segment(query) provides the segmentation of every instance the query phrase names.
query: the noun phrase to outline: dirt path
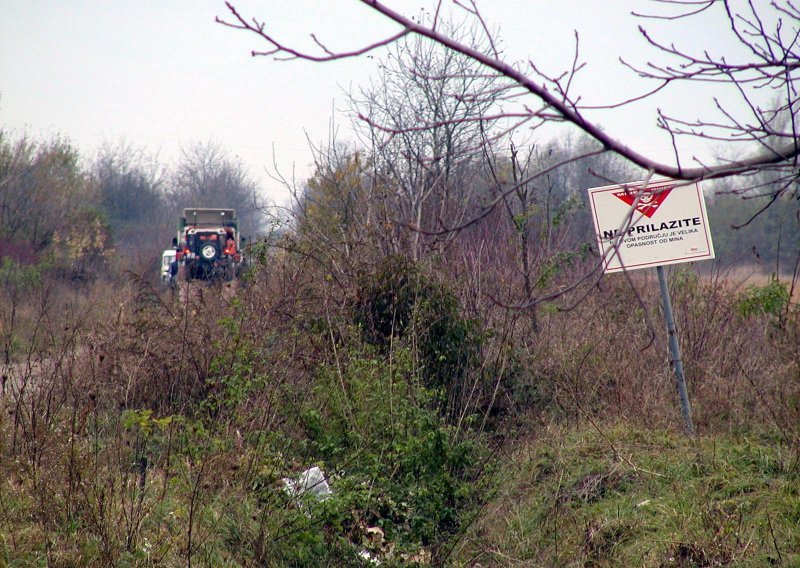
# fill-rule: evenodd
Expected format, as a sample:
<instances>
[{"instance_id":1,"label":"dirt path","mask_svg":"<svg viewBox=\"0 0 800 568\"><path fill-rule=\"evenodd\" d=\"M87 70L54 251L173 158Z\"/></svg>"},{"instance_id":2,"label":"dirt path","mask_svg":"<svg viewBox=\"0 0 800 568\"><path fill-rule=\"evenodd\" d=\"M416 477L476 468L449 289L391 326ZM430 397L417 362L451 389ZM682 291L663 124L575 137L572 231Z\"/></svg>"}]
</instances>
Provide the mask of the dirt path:
<instances>
[{"instance_id":1,"label":"dirt path","mask_svg":"<svg viewBox=\"0 0 800 568\"><path fill-rule=\"evenodd\" d=\"M203 303L204 299L210 295L218 294L225 300L229 302L235 297L238 286L238 281L234 280L229 282L224 282L220 284L211 284L201 281L187 281L183 280L178 282L176 289L178 298L181 304L187 303L188 301Z\"/></svg>"}]
</instances>

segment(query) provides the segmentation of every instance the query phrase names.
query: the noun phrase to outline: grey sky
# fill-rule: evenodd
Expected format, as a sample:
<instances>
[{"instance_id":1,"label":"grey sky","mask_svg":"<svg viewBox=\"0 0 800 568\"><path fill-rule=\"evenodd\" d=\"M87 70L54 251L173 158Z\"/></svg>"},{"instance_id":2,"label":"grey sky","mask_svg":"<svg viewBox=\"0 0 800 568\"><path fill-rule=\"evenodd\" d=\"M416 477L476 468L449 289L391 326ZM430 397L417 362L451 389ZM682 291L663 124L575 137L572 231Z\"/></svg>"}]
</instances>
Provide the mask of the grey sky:
<instances>
[{"instance_id":1,"label":"grey sky","mask_svg":"<svg viewBox=\"0 0 800 568\"><path fill-rule=\"evenodd\" d=\"M213 17L228 15L223 0L166 1L78 0L70 2L35 0L3 0L0 4L0 126L18 135L25 131L34 136L67 135L86 157L91 157L103 142L115 144L123 140L171 162L179 157L181 148L196 142L216 141L241 159L274 200L285 201L287 193L263 172L273 164L273 152L279 168L288 176L294 167L298 178L307 178L312 157L305 136L316 142L326 141L334 109L346 107L343 90L365 83L375 70L377 59L362 58L330 64L282 62L250 57L250 50L263 48L257 37L216 24ZM511 59L530 59L552 75L568 69L574 52L574 29L580 33L581 58L589 63L576 87L589 103L606 103L643 92L647 88L617 62L620 56L642 64L650 54L637 34L638 21L629 12L652 9L653 4L643 0L590 1L478 0L479 7L498 32ZM312 31L334 48L353 48L394 29L390 23L352 0L243 0L234 2L241 13L266 19L276 34L290 42L307 42ZM654 106L702 112L706 92L683 98L673 94L620 112L598 115L600 122L611 132L645 152L669 160L670 140L656 132ZM722 42L724 22L700 22L694 28L673 26L668 37L685 45L706 45L720 52L728 47ZM388 4L413 14L429 2L392 1ZM337 114L340 137L347 140L348 118ZM704 151L691 147L686 154Z\"/></svg>"}]
</instances>

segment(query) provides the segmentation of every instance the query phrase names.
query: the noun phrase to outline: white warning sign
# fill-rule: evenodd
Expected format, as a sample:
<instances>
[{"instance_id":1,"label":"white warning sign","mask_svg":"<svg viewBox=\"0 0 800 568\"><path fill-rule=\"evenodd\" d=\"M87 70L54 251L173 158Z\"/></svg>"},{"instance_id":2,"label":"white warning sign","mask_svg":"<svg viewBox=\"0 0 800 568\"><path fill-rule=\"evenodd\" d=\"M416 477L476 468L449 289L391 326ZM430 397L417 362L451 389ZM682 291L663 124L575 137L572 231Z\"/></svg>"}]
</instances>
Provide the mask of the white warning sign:
<instances>
[{"instance_id":1,"label":"white warning sign","mask_svg":"<svg viewBox=\"0 0 800 568\"><path fill-rule=\"evenodd\" d=\"M715 258L703 195L698 184L665 179L651 181L643 191L643 182L593 188L589 189L589 199L597 236L599 249L604 256L604 272L613 272L674 264Z\"/></svg>"}]
</instances>

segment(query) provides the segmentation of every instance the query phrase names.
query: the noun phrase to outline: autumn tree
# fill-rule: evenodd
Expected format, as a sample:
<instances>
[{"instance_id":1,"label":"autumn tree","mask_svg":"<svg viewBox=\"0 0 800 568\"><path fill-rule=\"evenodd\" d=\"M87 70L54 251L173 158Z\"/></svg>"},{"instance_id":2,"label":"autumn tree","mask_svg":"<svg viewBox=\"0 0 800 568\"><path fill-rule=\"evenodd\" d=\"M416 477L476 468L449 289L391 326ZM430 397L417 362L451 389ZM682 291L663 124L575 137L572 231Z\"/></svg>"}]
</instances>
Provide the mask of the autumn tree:
<instances>
[{"instance_id":1,"label":"autumn tree","mask_svg":"<svg viewBox=\"0 0 800 568\"><path fill-rule=\"evenodd\" d=\"M21 246L30 246L36 251L42 251L50 244L54 233L66 223L72 213L83 207L91 207L93 202L93 190L79 164L79 154L67 139L56 138L50 141L36 142L25 136L12 140L5 132L0 132L0 224L6 237L16 242Z\"/></svg>"},{"instance_id":2,"label":"autumn tree","mask_svg":"<svg viewBox=\"0 0 800 568\"><path fill-rule=\"evenodd\" d=\"M345 146L333 144L327 151L317 151L314 172L304 185L301 192L295 196L293 211L296 231L300 237L313 242L318 250L325 250L346 259L357 253L362 252L369 235L374 233L376 221L371 209L374 205L371 201L372 178L367 171L368 161L363 157L363 153Z\"/></svg>"},{"instance_id":3,"label":"autumn tree","mask_svg":"<svg viewBox=\"0 0 800 568\"><path fill-rule=\"evenodd\" d=\"M94 279L101 271L101 265L109 256L114 240L104 212L98 205L97 189L90 176L81 165L80 155L75 147L66 139L58 137L44 141L35 141L24 135L15 140L0 130L0 233L4 237L0 246L0 257L8 257L15 262L32 265L42 262L54 273L71 280L82 281Z\"/></svg>"}]
</instances>

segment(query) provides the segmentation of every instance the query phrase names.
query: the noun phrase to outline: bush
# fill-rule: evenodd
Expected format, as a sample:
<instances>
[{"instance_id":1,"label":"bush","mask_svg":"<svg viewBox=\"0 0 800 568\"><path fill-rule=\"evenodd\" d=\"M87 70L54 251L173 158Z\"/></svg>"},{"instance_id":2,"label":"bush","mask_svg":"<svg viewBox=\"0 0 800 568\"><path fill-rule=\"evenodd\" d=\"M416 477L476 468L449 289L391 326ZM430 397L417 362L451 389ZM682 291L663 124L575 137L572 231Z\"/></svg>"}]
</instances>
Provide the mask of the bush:
<instances>
[{"instance_id":1,"label":"bush","mask_svg":"<svg viewBox=\"0 0 800 568\"><path fill-rule=\"evenodd\" d=\"M780 318L784 312L790 300L789 293L785 284L780 283L777 279L773 279L770 283L764 286L750 286L741 293L737 307L740 315L745 318L762 315L767 315L773 318Z\"/></svg>"},{"instance_id":2,"label":"bush","mask_svg":"<svg viewBox=\"0 0 800 568\"><path fill-rule=\"evenodd\" d=\"M413 360L408 349L395 349L385 356L357 345L350 347L350 356L336 365L323 365L319 371L319 381L302 415L309 441L305 463L323 463L326 471L335 475L333 486L340 507L325 510L323 524L337 524L353 543L365 540L367 527L379 527L386 539L385 554L389 543L399 551L411 552L422 547L441 545L460 528L464 513L476 505L479 493L474 483L484 451L480 439L459 437L430 406L434 394L415 380Z\"/></svg>"},{"instance_id":3,"label":"bush","mask_svg":"<svg viewBox=\"0 0 800 568\"><path fill-rule=\"evenodd\" d=\"M482 343L479 323L461 316L459 304L455 296L446 286L434 282L423 274L419 267L404 257L388 257L374 275L364 278L354 309L354 320L361 327L364 340L386 351L394 340L401 339L405 345L415 346L424 383L430 389L442 389L446 397L448 413L454 416L460 408L462 386L469 371L477 365Z\"/></svg>"}]
</instances>

